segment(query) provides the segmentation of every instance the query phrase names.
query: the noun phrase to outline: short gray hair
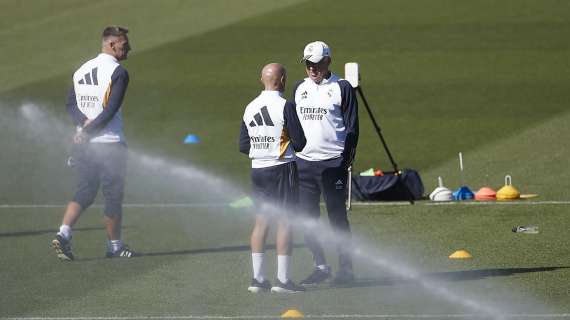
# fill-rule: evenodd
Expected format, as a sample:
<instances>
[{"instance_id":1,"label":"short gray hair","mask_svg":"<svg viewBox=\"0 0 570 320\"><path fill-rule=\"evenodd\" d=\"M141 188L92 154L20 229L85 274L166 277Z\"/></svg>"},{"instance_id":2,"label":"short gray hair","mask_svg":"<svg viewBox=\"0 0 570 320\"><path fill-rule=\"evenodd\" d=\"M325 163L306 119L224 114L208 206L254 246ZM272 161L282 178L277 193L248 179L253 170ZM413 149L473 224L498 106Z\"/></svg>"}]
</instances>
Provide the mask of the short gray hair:
<instances>
[{"instance_id":1,"label":"short gray hair","mask_svg":"<svg viewBox=\"0 0 570 320\"><path fill-rule=\"evenodd\" d=\"M114 26L107 26L103 31L102 35L102 39L105 40L110 37L126 37L127 33L129 32L128 28L120 26L112 25Z\"/></svg>"}]
</instances>

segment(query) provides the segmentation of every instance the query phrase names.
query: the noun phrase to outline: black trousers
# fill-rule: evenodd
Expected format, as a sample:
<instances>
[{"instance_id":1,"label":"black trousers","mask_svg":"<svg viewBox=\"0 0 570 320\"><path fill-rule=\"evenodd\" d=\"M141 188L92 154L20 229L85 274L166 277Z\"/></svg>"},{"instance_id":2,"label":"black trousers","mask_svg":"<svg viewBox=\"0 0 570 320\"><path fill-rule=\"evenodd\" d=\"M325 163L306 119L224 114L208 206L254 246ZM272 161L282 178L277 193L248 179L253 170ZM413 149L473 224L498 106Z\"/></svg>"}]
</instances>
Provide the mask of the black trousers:
<instances>
[{"instance_id":1,"label":"black trousers","mask_svg":"<svg viewBox=\"0 0 570 320\"><path fill-rule=\"evenodd\" d=\"M297 158L297 163L299 175L299 203L300 211L313 219L318 219L320 215L320 199L322 194L325 201L327 211L330 224L334 231L339 237L335 240L339 254L339 270L346 271L352 272L352 261L350 253L350 225L347 216L346 203L346 188L348 176L347 170L343 167L343 158L338 158L322 161L309 161ZM326 265L326 260L319 236L318 231L314 230L308 230L305 234L305 240L308 247L312 252L315 265Z\"/></svg>"}]
</instances>

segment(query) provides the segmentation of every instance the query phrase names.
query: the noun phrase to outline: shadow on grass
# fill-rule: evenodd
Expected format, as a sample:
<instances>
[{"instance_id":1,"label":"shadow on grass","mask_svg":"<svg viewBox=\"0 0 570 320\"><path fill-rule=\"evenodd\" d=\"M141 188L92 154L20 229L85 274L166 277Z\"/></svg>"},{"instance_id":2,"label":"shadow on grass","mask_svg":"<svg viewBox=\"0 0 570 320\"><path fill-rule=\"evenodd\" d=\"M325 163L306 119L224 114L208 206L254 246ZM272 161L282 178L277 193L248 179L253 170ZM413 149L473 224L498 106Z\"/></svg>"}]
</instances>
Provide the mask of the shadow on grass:
<instances>
[{"instance_id":1,"label":"shadow on grass","mask_svg":"<svg viewBox=\"0 0 570 320\"><path fill-rule=\"evenodd\" d=\"M59 229L42 229L40 230L34 230L22 231L8 232L0 233L0 238L7 237L12 237L33 236L47 234L53 234L55 235L58 231L59 233ZM86 231L101 230L105 230L105 228L103 227L84 227L80 228L74 228L73 231ZM127 227L123 226L122 229L127 229Z\"/></svg>"},{"instance_id":2,"label":"shadow on grass","mask_svg":"<svg viewBox=\"0 0 570 320\"><path fill-rule=\"evenodd\" d=\"M570 268L570 266L558 266L554 267L544 267L522 268L505 268L485 269L461 271L456 271L432 273L421 274L421 280L434 281L445 281L449 282L456 281L463 281L478 280L496 277L506 277L518 274L541 272L548 272ZM357 278L354 282L343 285L335 285L331 284L329 287L315 288L315 290L325 289L344 288L372 287L381 286L390 286L412 284L418 282L418 280L412 279L407 279L403 277L386 277L382 278Z\"/></svg>"},{"instance_id":3,"label":"shadow on grass","mask_svg":"<svg viewBox=\"0 0 570 320\"><path fill-rule=\"evenodd\" d=\"M203 254L216 253L235 252L250 251L251 249L249 245L238 245L236 246L225 246L210 248L205 248L184 250L180 250L160 252L138 252L134 258L149 257L171 256L180 255L192 255ZM94 258L76 259L76 261L92 261L97 260L106 259L104 256L99 258ZM275 250L275 245L266 245L266 250ZM294 244L292 248L304 248L304 245L300 244Z\"/></svg>"},{"instance_id":4,"label":"shadow on grass","mask_svg":"<svg viewBox=\"0 0 570 320\"><path fill-rule=\"evenodd\" d=\"M542 272L548 272L570 268L570 266L559 266L555 267L544 267L522 268L507 268L485 269L462 271L458 271L435 273L426 274L425 277L431 280L456 281L477 280L494 277L501 277L527 273Z\"/></svg>"},{"instance_id":5,"label":"shadow on grass","mask_svg":"<svg viewBox=\"0 0 570 320\"><path fill-rule=\"evenodd\" d=\"M145 257L161 256L180 255L184 255L205 254L209 253L232 252L247 251L251 250L250 245L240 245L236 246L226 246L210 248L183 250L163 252L156 252L142 253L138 256ZM275 250L275 245L267 245L265 250ZM302 248L305 246L297 243L292 246L295 248Z\"/></svg>"}]
</instances>

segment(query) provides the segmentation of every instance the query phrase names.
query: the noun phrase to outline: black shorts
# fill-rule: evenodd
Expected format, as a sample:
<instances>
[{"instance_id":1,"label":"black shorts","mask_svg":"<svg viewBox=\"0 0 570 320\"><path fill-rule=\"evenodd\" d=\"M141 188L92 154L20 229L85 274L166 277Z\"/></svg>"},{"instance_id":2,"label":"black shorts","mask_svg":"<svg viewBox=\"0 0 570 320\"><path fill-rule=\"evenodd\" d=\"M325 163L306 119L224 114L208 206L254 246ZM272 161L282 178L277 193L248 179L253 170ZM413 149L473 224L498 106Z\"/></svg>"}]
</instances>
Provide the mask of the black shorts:
<instances>
[{"instance_id":1,"label":"black shorts","mask_svg":"<svg viewBox=\"0 0 570 320\"><path fill-rule=\"evenodd\" d=\"M297 207L299 195L298 192L298 175L296 163L294 161L272 167L260 168L253 168L251 172L252 188L252 196L257 207L261 207L265 203L279 208L296 209Z\"/></svg>"}]
</instances>

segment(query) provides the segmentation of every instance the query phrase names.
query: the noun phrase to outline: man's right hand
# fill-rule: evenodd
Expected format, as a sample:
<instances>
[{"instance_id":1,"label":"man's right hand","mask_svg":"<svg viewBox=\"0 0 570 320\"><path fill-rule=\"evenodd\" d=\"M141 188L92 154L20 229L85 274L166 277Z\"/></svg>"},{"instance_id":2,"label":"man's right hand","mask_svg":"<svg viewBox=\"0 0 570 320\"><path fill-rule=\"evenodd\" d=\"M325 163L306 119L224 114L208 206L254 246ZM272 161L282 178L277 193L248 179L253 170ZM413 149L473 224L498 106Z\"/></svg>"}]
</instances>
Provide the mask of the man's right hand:
<instances>
[{"instance_id":1,"label":"man's right hand","mask_svg":"<svg viewBox=\"0 0 570 320\"><path fill-rule=\"evenodd\" d=\"M86 142L87 140L87 136L85 133L81 132L77 132L74 136L73 139L73 143L76 144L81 144Z\"/></svg>"}]
</instances>

